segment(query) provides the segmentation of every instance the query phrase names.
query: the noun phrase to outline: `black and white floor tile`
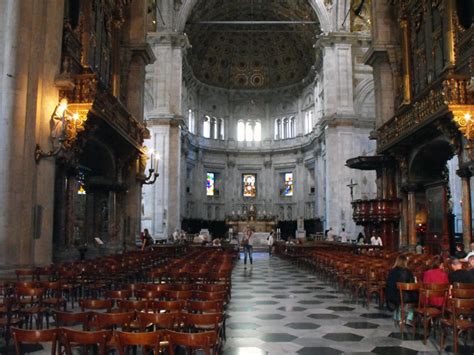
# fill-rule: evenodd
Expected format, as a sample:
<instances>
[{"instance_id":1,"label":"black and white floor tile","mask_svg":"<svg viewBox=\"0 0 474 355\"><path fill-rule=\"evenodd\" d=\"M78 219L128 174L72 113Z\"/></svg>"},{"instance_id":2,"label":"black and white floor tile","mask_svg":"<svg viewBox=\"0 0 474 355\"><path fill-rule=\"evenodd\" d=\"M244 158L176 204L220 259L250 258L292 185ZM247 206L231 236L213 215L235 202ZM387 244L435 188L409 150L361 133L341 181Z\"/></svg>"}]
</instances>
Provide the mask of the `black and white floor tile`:
<instances>
[{"instance_id":1,"label":"black and white floor tile","mask_svg":"<svg viewBox=\"0 0 474 355\"><path fill-rule=\"evenodd\" d=\"M411 331L402 338L392 319L392 313L372 307L368 310L364 305L354 303L348 295L344 295L309 272L298 268L287 261L274 256L270 258L265 253L255 253L253 266L244 267L242 258L234 270L232 280L232 298L228 309L226 355L295 354L335 355L344 354L381 354L386 355L439 354L439 346L433 338L424 346L418 334L414 340Z\"/></svg>"}]
</instances>

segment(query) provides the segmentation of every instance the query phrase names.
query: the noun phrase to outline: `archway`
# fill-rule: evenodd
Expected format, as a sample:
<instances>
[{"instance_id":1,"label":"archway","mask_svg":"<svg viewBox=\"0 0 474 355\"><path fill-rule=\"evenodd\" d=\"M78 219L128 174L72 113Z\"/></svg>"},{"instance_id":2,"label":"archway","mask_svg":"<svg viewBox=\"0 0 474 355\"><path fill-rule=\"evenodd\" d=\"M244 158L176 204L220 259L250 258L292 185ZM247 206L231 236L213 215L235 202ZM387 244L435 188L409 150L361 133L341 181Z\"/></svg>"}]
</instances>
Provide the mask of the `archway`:
<instances>
[{"instance_id":1,"label":"archway","mask_svg":"<svg viewBox=\"0 0 474 355\"><path fill-rule=\"evenodd\" d=\"M454 153L450 145L445 139L440 138L431 141L417 149L412 156L409 167L409 178L412 184L417 187L416 198L416 211L415 220L417 228L417 237L429 250L432 254L447 253L449 249L453 249L454 238L453 219L450 203L449 176L447 164L448 160L451 159Z\"/></svg>"}]
</instances>

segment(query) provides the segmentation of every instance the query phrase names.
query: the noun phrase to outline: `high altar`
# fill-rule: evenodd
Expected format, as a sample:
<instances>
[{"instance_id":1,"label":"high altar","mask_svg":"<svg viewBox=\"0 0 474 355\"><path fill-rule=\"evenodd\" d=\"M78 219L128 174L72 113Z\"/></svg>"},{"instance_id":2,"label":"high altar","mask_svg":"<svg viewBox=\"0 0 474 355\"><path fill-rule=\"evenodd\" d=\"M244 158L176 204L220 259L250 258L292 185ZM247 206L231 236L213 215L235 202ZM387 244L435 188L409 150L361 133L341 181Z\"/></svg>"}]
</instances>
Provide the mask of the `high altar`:
<instances>
[{"instance_id":1,"label":"high altar","mask_svg":"<svg viewBox=\"0 0 474 355\"><path fill-rule=\"evenodd\" d=\"M247 211L242 214L233 215L226 217L226 225L232 233L238 235L240 241L247 228L251 228L254 232L254 246L262 245L266 245L266 239L271 231L276 230L277 218L274 216L266 214L258 214L254 205L251 205Z\"/></svg>"}]
</instances>

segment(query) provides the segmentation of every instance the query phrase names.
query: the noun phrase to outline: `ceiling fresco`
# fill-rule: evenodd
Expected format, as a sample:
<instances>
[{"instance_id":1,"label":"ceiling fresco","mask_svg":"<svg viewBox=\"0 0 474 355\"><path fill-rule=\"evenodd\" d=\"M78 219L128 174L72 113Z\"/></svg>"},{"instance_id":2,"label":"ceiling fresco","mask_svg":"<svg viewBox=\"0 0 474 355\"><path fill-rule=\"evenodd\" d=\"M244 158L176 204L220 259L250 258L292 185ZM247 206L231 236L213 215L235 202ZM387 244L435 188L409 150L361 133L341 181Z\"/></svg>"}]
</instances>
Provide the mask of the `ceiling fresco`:
<instances>
[{"instance_id":1,"label":"ceiling fresco","mask_svg":"<svg viewBox=\"0 0 474 355\"><path fill-rule=\"evenodd\" d=\"M309 74L315 61L313 46L320 31L317 17L307 0L199 0L195 6L186 26L186 31L192 47L187 51L187 60L196 78L205 84L230 89L271 89L298 83ZM208 21L219 21L219 23L209 23ZM268 20L273 23L261 23Z\"/></svg>"}]
</instances>

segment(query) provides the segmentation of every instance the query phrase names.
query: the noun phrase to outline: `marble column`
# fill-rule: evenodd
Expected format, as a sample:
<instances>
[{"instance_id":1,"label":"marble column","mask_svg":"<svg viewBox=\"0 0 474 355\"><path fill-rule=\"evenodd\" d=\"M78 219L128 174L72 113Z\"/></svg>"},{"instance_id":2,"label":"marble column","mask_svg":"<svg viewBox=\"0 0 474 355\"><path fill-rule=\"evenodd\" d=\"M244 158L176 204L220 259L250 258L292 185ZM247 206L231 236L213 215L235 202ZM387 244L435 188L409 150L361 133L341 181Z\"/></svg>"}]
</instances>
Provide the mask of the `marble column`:
<instances>
[{"instance_id":1,"label":"marble column","mask_svg":"<svg viewBox=\"0 0 474 355\"><path fill-rule=\"evenodd\" d=\"M470 179L472 175L469 169L459 169L456 174L461 177L462 187L462 220L463 242L465 250L470 250L470 244L472 240L472 217L471 196Z\"/></svg>"},{"instance_id":2,"label":"marble column","mask_svg":"<svg viewBox=\"0 0 474 355\"><path fill-rule=\"evenodd\" d=\"M152 140L146 144L157 151L161 158L159 171L160 176L155 184L149 189L144 189L145 193L152 193L154 197L151 201L155 210L152 224L156 227L155 236L167 237L177 228L181 227L180 219L181 165L181 125L183 121L181 102L182 98L182 61L184 49L190 44L184 34L173 32L156 32L148 34L148 41L157 60L147 68L147 74L148 90L153 100L145 113L147 124L152 136Z\"/></svg>"}]
</instances>

